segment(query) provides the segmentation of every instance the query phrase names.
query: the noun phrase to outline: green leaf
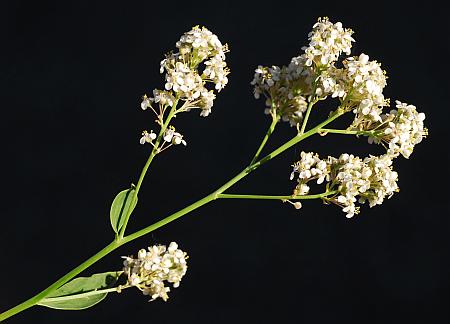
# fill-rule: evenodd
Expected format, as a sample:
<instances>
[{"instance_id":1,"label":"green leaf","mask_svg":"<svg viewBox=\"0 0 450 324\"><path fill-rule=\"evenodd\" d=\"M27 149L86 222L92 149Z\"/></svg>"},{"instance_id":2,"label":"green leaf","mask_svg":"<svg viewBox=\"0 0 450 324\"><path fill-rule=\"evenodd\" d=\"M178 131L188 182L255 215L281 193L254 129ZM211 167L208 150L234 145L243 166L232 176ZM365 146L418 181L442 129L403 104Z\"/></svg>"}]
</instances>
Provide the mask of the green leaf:
<instances>
[{"instance_id":1,"label":"green leaf","mask_svg":"<svg viewBox=\"0 0 450 324\"><path fill-rule=\"evenodd\" d=\"M110 218L112 227L114 231L117 235L124 224L126 215L133 211L137 203L137 196L132 206L131 205L132 200L135 193L135 188L131 188L122 191L116 196L111 206L110 213Z\"/></svg>"},{"instance_id":2,"label":"green leaf","mask_svg":"<svg viewBox=\"0 0 450 324\"><path fill-rule=\"evenodd\" d=\"M122 272L107 272L96 274L90 277L79 277L67 283L51 293L45 298L38 303L38 305L56 309L67 310L82 310L93 306L103 300L109 292L100 291L112 287L117 281Z\"/></svg>"}]
</instances>

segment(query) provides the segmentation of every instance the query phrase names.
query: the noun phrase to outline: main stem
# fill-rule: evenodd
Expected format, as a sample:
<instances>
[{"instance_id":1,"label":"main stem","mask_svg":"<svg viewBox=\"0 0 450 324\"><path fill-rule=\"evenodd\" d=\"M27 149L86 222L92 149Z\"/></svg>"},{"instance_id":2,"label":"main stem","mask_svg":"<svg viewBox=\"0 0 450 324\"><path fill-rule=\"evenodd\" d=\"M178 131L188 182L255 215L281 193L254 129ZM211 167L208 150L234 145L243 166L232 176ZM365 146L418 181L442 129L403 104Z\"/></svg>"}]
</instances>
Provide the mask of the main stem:
<instances>
[{"instance_id":1,"label":"main stem","mask_svg":"<svg viewBox=\"0 0 450 324\"><path fill-rule=\"evenodd\" d=\"M51 285L33 297L18 305L0 314L0 322L35 305L53 291L60 287L67 282L86 269L123 244L122 242L114 241L108 245L90 258L81 264L59 279Z\"/></svg>"},{"instance_id":2,"label":"main stem","mask_svg":"<svg viewBox=\"0 0 450 324\"><path fill-rule=\"evenodd\" d=\"M33 297L14 307L0 314L0 322L37 304L50 293L58 288L107 255L119 247L125 244L149 233L169 223L194 210L216 199L221 198L220 195L240 180L265 163L277 156L284 151L303 140L317 133L323 127L327 125L343 114L344 111L339 107L336 112L326 120L303 134L298 134L293 138L275 150L258 161L252 164L247 167L226 183L212 193L177 212L153 224L118 240L116 239L101 250L65 275L59 279L47 288ZM144 168L148 169L152 159L149 158ZM138 182L139 188L142 183L143 177L141 172L140 182ZM168 120L164 125L168 126Z\"/></svg>"}]
</instances>

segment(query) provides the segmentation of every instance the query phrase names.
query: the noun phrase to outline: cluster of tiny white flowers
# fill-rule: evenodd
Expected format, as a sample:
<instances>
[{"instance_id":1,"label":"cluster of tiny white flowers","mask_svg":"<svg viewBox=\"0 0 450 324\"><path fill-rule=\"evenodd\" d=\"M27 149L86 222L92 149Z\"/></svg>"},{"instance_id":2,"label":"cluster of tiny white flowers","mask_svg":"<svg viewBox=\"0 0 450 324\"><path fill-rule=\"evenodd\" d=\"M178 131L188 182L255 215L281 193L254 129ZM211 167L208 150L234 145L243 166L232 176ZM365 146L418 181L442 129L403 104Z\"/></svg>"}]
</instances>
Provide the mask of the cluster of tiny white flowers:
<instances>
[{"instance_id":1,"label":"cluster of tiny white flowers","mask_svg":"<svg viewBox=\"0 0 450 324\"><path fill-rule=\"evenodd\" d=\"M386 101L383 94L383 90L386 85L386 73L381 69L381 65L376 61L369 61L369 56L362 54L357 57L350 57L343 61L345 74L344 75L345 82L347 83L348 91L351 94L349 99L355 107L354 111L356 115L356 121L359 118L367 118L373 121L381 121L382 107L386 105Z\"/></svg>"},{"instance_id":2,"label":"cluster of tiny white flowers","mask_svg":"<svg viewBox=\"0 0 450 324\"><path fill-rule=\"evenodd\" d=\"M396 106L397 110L392 110L391 113L386 116L385 122L387 122L387 126L384 130L384 134L383 138L388 144L388 153L396 156L401 153L405 158L409 158L413 151L415 145L422 141L423 137L427 135L427 130L424 126L425 113L418 113L415 106L406 104L396 100Z\"/></svg>"},{"instance_id":3,"label":"cluster of tiny white flowers","mask_svg":"<svg viewBox=\"0 0 450 324\"><path fill-rule=\"evenodd\" d=\"M301 152L301 159L293 165L293 170L290 176L290 179L293 180L296 172L298 175L298 181L299 183L294 191L294 195L304 195L309 193L309 187L306 183L312 180L317 180L317 184L322 184L325 180L330 181L330 171L328 165L326 161L320 159L318 155L311 152Z\"/></svg>"},{"instance_id":4,"label":"cluster of tiny white flowers","mask_svg":"<svg viewBox=\"0 0 450 324\"><path fill-rule=\"evenodd\" d=\"M398 173L392 170L392 157L387 154L380 156L372 156L368 157L363 160L352 155L342 154L338 160L338 165L336 177L339 195L331 201L343 206L343 210L348 218L352 217L359 212L359 207L354 206L358 196L358 202L362 204L368 201L370 207L381 204L387 196L389 199L398 189L397 183Z\"/></svg>"},{"instance_id":5,"label":"cluster of tiny white flowers","mask_svg":"<svg viewBox=\"0 0 450 324\"><path fill-rule=\"evenodd\" d=\"M341 23L332 23L326 18L319 18L308 37L309 45L301 49L305 51L302 55L292 58L289 65L280 67L276 66L268 67L259 66L255 71L254 78L251 83L254 87L254 95L257 100L262 94L266 99L266 113L278 114L285 121L289 121L292 126L298 126L303 119L303 114L307 110L308 102L307 98L314 94L323 99L328 95L342 98L347 93L343 81L343 72L334 65L341 53L350 54L351 45L354 40L351 36L353 32L349 29L344 29Z\"/></svg>"},{"instance_id":6,"label":"cluster of tiny white flowers","mask_svg":"<svg viewBox=\"0 0 450 324\"><path fill-rule=\"evenodd\" d=\"M336 68L334 65L332 65L322 71L319 76L316 85L316 89L315 93L319 98L324 99L328 96L331 95L332 98L344 98L349 91L348 86L345 82L345 70Z\"/></svg>"},{"instance_id":7,"label":"cluster of tiny white flowers","mask_svg":"<svg viewBox=\"0 0 450 324\"><path fill-rule=\"evenodd\" d=\"M406 158L410 157L416 144L420 143L428 133L427 127L424 127L425 114L417 112L416 107L396 100L396 109L393 109L390 113L382 115L381 121L377 123L364 122L364 120L357 124L353 129L366 131L369 135L368 140L369 143L381 143L386 146L388 155L389 154L396 158L400 154Z\"/></svg>"},{"instance_id":8,"label":"cluster of tiny white flowers","mask_svg":"<svg viewBox=\"0 0 450 324\"><path fill-rule=\"evenodd\" d=\"M173 106L175 99L172 94L168 91L164 91L156 89L154 89L153 92L153 97L148 97L145 94L142 98L141 107L144 111L145 110L151 107L153 102L162 106Z\"/></svg>"},{"instance_id":9,"label":"cluster of tiny white flowers","mask_svg":"<svg viewBox=\"0 0 450 324\"><path fill-rule=\"evenodd\" d=\"M220 91L227 85L229 70L225 61L225 54L228 50L228 46L221 43L217 36L206 28L196 26L190 31L181 36L180 40L175 44L180 52L167 54L165 59L160 64L160 69L161 73L166 72L165 78L166 80L165 89L173 91L175 97L185 101L185 110L192 108L201 108L201 116L208 116L211 110L215 96L214 91L207 89L206 82L213 82L215 90ZM202 72L199 69L199 65L203 62L205 67Z\"/></svg>"},{"instance_id":10,"label":"cluster of tiny white flowers","mask_svg":"<svg viewBox=\"0 0 450 324\"><path fill-rule=\"evenodd\" d=\"M304 56L306 57L305 65L310 66L314 64L317 66L326 66L336 61L342 52L343 52L350 56L351 47L354 40L352 37L353 31L350 29L345 29L342 27L342 23L338 22L334 24L329 21L330 20L327 17L323 18L319 18L317 22L314 25L312 31L308 34L309 45L302 48L305 52Z\"/></svg>"},{"instance_id":11,"label":"cluster of tiny white flowers","mask_svg":"<svg viewBox=\"0 0 450 324\"><path fill-rule=\"evenodd\" d=\"M359 207L355 206L357 201L361 204L368 200L370 207L383 203L385 197L390 197L394 192L398 191L397 180L398 176L396 172L392 170L392 157L388 154L380 156L371 156L364 159L347 154L343 154L337 159L333 157L329 157L321 160L317 154L302 152L300 161L296 162L293 166L293 170L290 178L293 179L295 174L298 173L298 183L293 193L293 196L299 196L308 194L309 190L308 181L316 180L317 184L322 184L325 180L327 183L327 192L335 192L328 197L322 198L326 201L339 205L349 218L359 213Z\"/></svg>"},{"instance_id":12,"label":"cluster of tiny white flowers","mask_svg":"<svg viewBox=\"0 0 450 324\"><path fill-rule=\"evenodd\" d=\"M165 90L173 90L179 97L184 98L188 100L194 100L200 97L201 93L204 88L202 79L195 70L191 70L187 63L175 61L173 66L166 63L165 68L169 71L166 73L166 77Z\"/></svg>"},{"instance_id":13,"label":"cluster of tiny white flowers","mask_svg":"<svg viewBox=\"0 0 450 324\"><path fill-rule=\"evenodd\" d=\"M169 52L160 63L160 73L165 73L165 81L164 90L154 89L152 98L146 95L142 96L141 108L145 110L150 109L157 117L157 123L162 127L166 109L170 106L173 110L180 102L182 107L177 107L174 114L189 111L195 108L200 109L200 116L206 117L210 114L217 92L219 92L227 85L229 70L225 61L225 54L228 50L228 46L221 43L217 36L206 28L195 26L189 31L182 35L176 46L179 52ZM168 128L163 135L164 141L175 145L182 144L187 145L181 134ZM153 145L156 135L152 132L144 131L140 140L141 144L149 143ZM214 84L213 89L209 89L208 83Z\"/></svg>"},{"instance_id":14,"label":"cluster of tiny white flowers","mask_svg":"<svg viewBox=\"0 0 450 324\"><path fill-rule=\"evenodd\" d=\"M254 94L255 98L260 98L261 93L265 96L267 109L265 111L266 114L275 113L281 116L283 121L290 122L291 126L297 125L303 118L303 114L307 108L307 102L304 96L307 90L301 83L300 78L294 76L294 70L284 66L280 68L277 66L267 67L259 66L255 71L254 79L251 83L254 87Z\"/></svg>"},{"instance_id":15,"label":"cluster of tiny white flowers","mask_svg":"<svg viewBox=\"0 0 450 324\"><path fill-rule=\"evenodd\" d=\"M174 288L178 287L182 278L186 273L187 269L187 254L178 248L178 245L172 241L167 249L165 245L155 245L148 248L148 250L142 249L138 252L137 258L129 257L124 257L124 266L123 270L128 278L128 285L136 287L142 291L144 295L149 295L152 301L160 297L165 301L169 298L168 295L170 288L165 286L165 281L172 284Z\"/></svg>"}]
</instances>

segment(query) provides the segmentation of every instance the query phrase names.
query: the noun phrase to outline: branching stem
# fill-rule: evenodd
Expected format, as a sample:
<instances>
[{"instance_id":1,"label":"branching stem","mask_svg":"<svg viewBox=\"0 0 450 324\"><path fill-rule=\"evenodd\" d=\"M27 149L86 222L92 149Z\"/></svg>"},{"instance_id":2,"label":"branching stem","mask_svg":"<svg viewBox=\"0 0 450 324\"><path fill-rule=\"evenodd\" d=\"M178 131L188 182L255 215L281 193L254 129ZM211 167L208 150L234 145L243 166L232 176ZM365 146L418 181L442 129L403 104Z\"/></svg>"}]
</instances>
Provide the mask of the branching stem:
<instances>
[{"instance_id":1,"label":"branching stem","mask_svg":"<svg viewBox=\"0 0 450 324\"><path fill-rule=\"evenodd\" d=\"M223 193L243 178L259 167L277 156L294 145L311 136L318 133L325 126L329 124L344 113L343 108L338 108L328 119L306 132L299 134L272 152L257 161L255 161L219 188L210 194L186 207L153 224L131 234L127 236L123 236L129 219L129 215L118 237L104 248L36 295L20 304L0 314L0 322L12 316L38 304L48 295L72 279L98 261L119 247L151 232L216 199L223 198L227 198ZM170 121L176 111L173 106L165 122L162 126L154 147L142 171L137 184L134 199L136 198L146 173L154 157L157 153L157 148ZM268 128L274 127L274 123ZM254 195L248 195L248 198ZM271 132L268 131L269 137ZM267 141L266 137L263 141ZM289 199L293 199L289 195Z\"/></svg>"}]
</instances>

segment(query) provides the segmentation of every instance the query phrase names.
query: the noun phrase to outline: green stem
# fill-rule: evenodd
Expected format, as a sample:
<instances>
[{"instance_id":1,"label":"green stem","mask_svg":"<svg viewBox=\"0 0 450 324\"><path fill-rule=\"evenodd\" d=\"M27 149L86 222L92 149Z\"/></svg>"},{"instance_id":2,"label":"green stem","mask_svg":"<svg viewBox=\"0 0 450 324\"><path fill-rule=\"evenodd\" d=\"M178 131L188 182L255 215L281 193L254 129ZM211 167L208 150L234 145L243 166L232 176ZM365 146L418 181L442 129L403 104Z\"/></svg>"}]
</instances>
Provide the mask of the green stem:
<instances>
[{"instance_id":1,"label":"green stem","mask_svg":"<svg viewBox=\"0 0 450 324\"><path fill-rule=\"evenodd\" d=\"M258 158L265 145L266 144L268 139L271 135L273 132L280 118L279 116L274 114L273 116L272 114L272 122L263 139L259 147L250 164L250 165L254 163Z\"/></svg>"},{"instance_id":2,"label":"green stem","mask_svg":"<svg viewBox=\"0 0 450 324\"><path fill-rule=\"evenodd\" d=\"M331 129L327 129L323 128L319 130L319 133L332 133L339 134L354 135L358 135L372 136L376 135L371 131L367 131L351 130Z\"/></svg>"},{"instance_id":3,"label":"green stem","mask_svg":"<svg viewBox=\"0 0 450 324\"><path fill-rule=\"evenodd\" d=\"M67 282L72 279L77 275L116 249L123 244L122 242L114 241L108 245L90 258L85 261L81 264L59 279L47 288L39 293L33 297L14 307L0 314L0 322L35 305L53 291L60 287Z\"/></svg>"},{"instance_id":4,"label":"green stem","mask_svg":"<svg viewBox=\"0 0 450 324\"><path fill-rule=\"evenodd\" d=\"M315 103L312 99L308 104L307 110L305 116L299 133L300 135L304 133L312 108Z\"/></svg>"},{"instance_id":5,"label":"green stem","mask_svg":"<svg viewBox=\"0 0 450 324\"><path fill-rule=\"evenodd\" d=\"M144 179L149 167L153 160L156 155L159 151L159 146L166 130L168 126L176 111L177 101L175 101L164 123L161 127L160 131L156 140L154 146L148 159L142 170L135 189L134 194L132 198L131 206L134 205ZM132 211L126 214L124 219L124 223L116 240L121 240L124 236L129 219L131 215Z\"/></svg>"},{"instance_id":6,"label":"green stem","mask_svg":"<svg viewBox=\"0 0 450 324\"><path fill-rule=\"evenodd\" d=\"M318 76L316 78L313 84L312 93L310 97L309 96L309 101L306 113L304 117L302 125L299 133L300 135L304 133L312 108L317 101L317 99L314 99L316 92L317 86L317 82L321 72L320 68L317 73Z\"/></svg>"},{"instance_id":7,"label":"green stem","mask_svg":"<svg viewBox=\"0 0 450 324\"><path fill-rule=\"evenodd\" d=\"M317 133L319 129L327 125L343 114L343 110L340 107L336 112L325 121L301 135L299 134L272 152L253 164L247 167L218 189L212 193L177 212L157 222L138 231L123 238L121 242L126 243L132 241L149 233L171 222L196 209L216 199L220 198L221 194L250 173L265 163L299 142Z\"/></svg>"},{"instance_id":8,"label":"green stem","mask_svg":"<svg viewBox=\"0 0 450 324\"><path fill-rule=\"evenodd\" d=\"M58 288L107 255L119 247L125 244L151 232L210 202L221 197L219 195L266 162L272 159L292 146L318 132L323 127L327 125L343 114L343 109L339 108L328 119L303 134L298 134L293 138L275 150L258 161L250 165L218 189L205 197L175 213L155 223L125 237L123 239L114 241L65 275L44 290L33 297L14 307L0 314L0 322L37 304L49 294ZM141 183L145 173L143 169L139 182ZM150 163L147 160L146 167L152 162L149 157Z\"/></svg>"},{"instance_id":9,"label":"green stem","mask_svg":"<svg viewBox=\"0 0 450 324\"><path fill-rule=\"evenodd\" d=\"M218 198L227 199L252 199L275 200L300 200L317 199L325 197L336 194L338 192L336 191L329 191L323 193L317 194L298 196L286 195L282 196L278 195L255 195L233 194L220 194L219 193Z\"/></svg>"}]
</instances>

